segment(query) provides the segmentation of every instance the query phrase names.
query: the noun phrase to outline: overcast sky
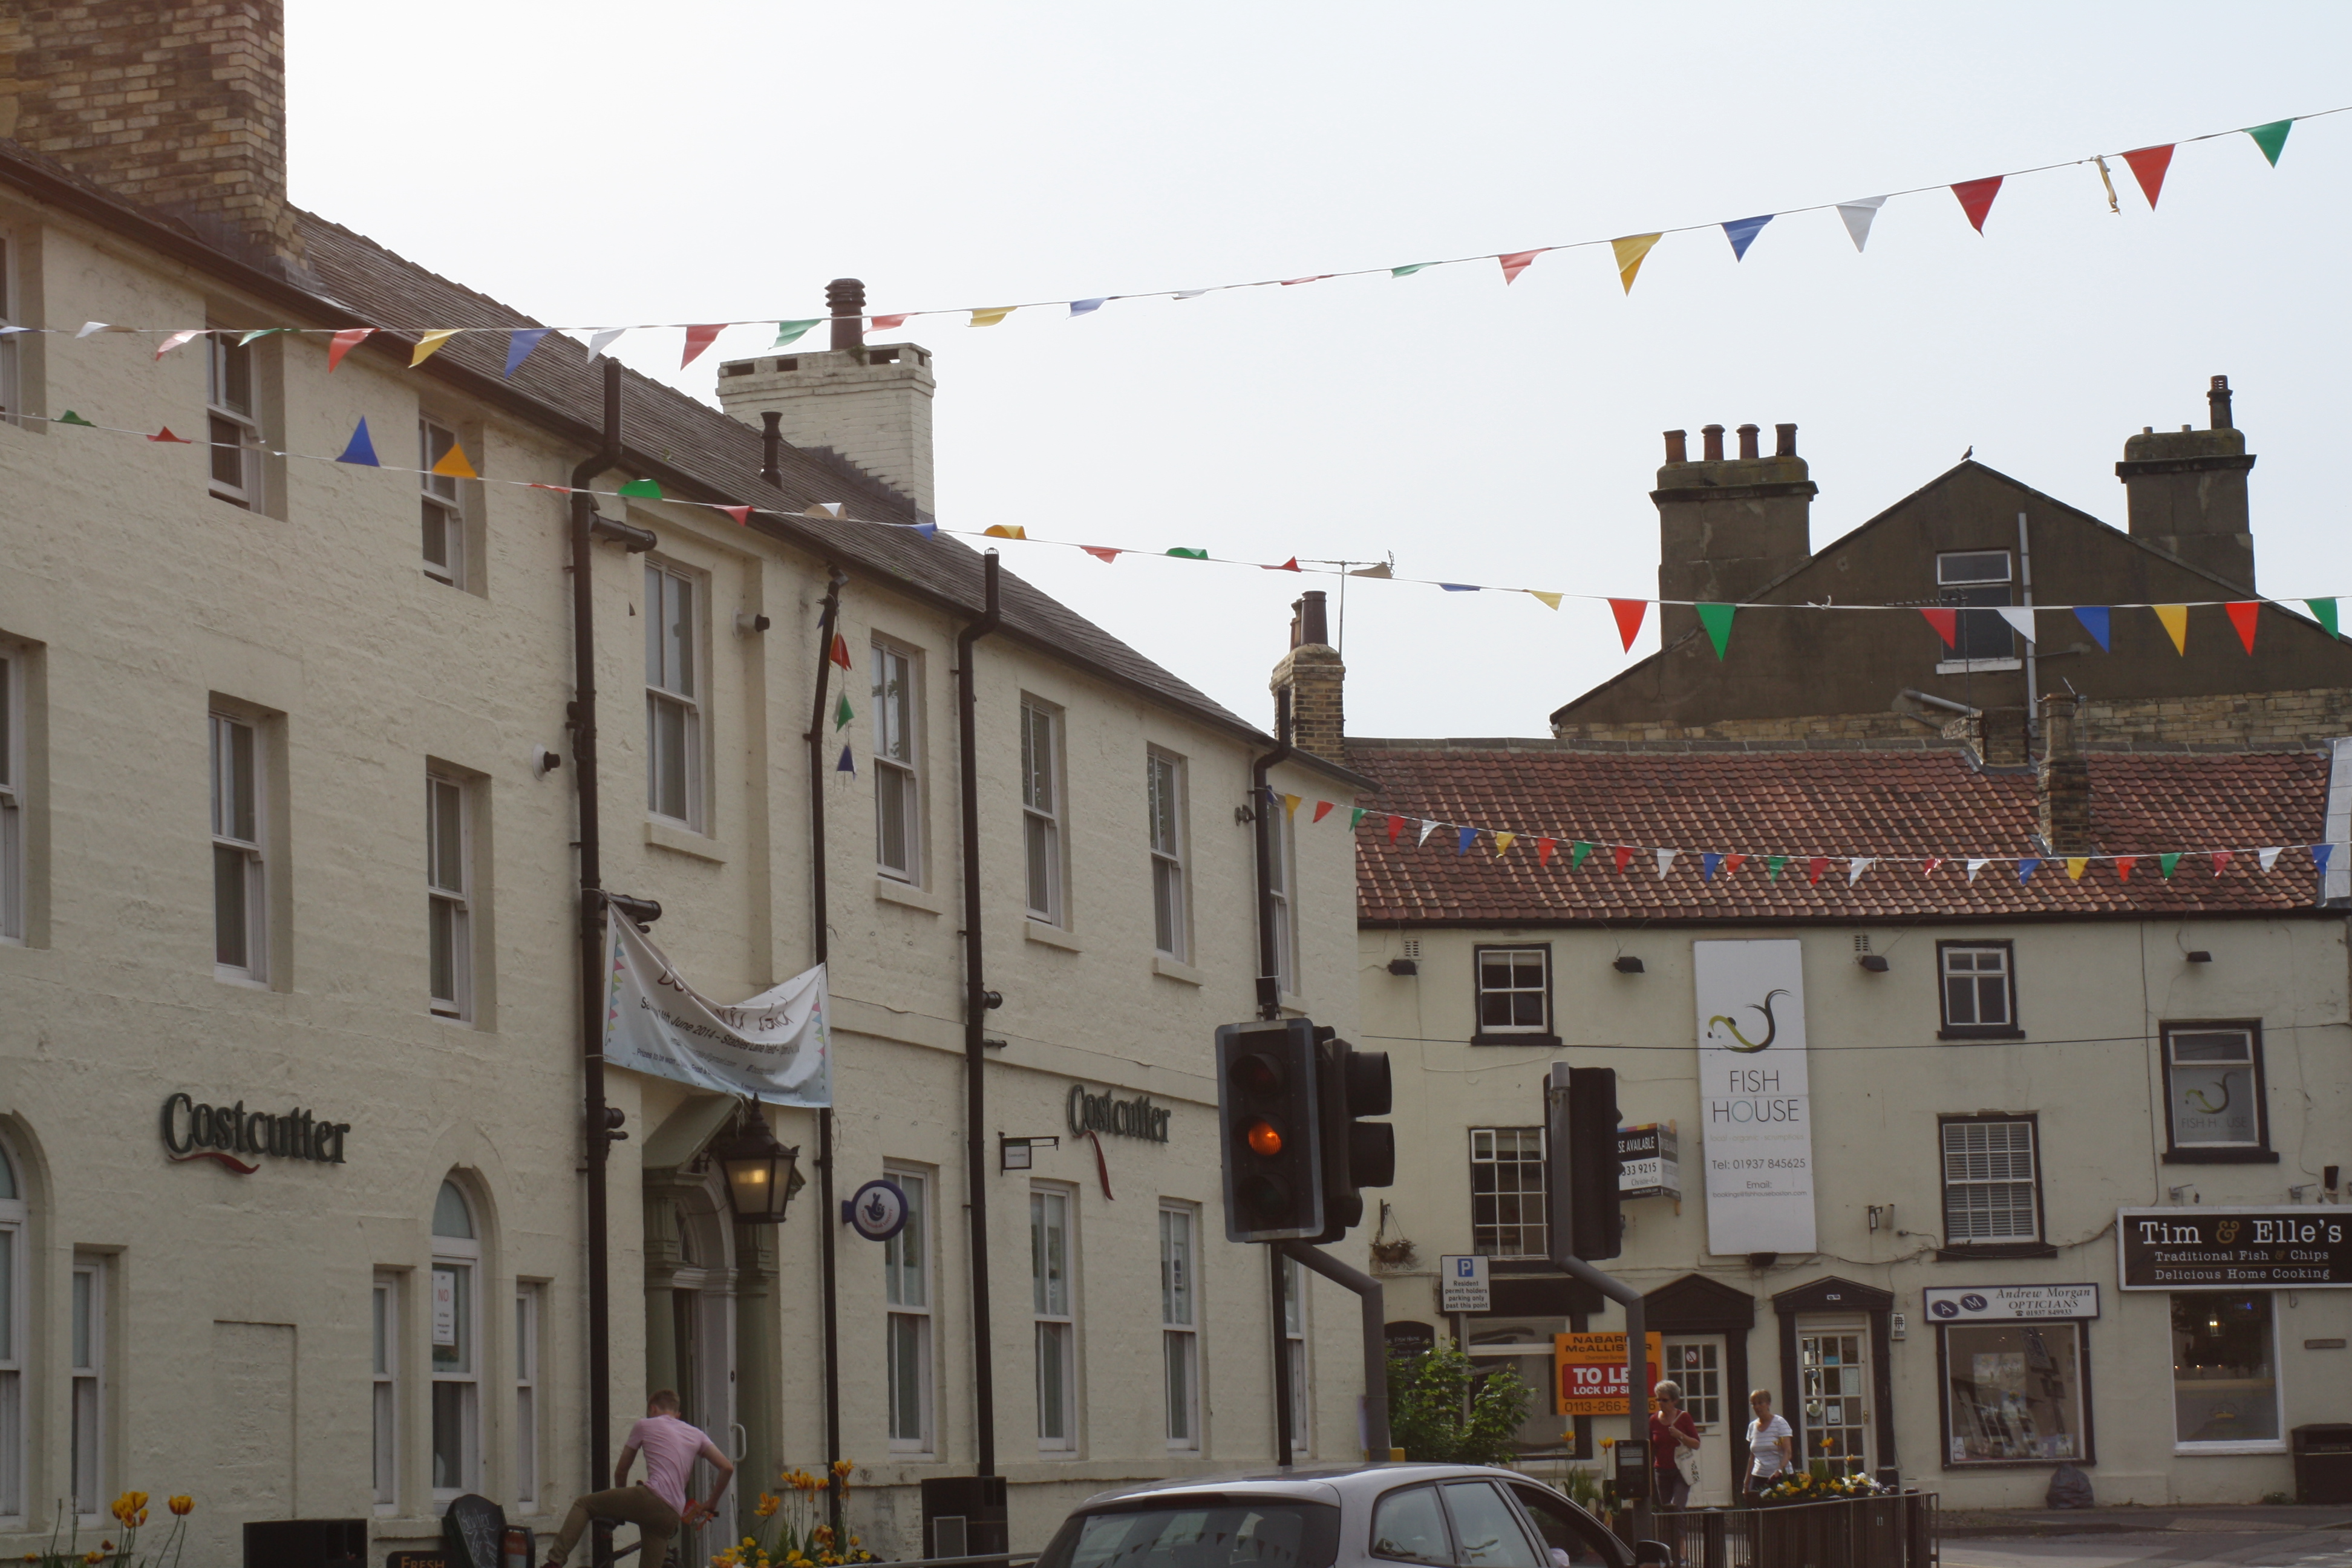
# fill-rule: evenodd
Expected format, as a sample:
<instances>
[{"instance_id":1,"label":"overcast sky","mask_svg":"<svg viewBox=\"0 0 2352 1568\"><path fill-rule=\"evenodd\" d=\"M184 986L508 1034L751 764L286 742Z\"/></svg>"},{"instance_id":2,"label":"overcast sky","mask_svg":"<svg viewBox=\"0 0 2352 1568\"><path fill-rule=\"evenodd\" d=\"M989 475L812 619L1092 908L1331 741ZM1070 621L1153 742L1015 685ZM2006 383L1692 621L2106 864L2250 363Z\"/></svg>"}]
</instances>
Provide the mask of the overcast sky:
<instances>
[{"instance_id":1,"label":"overcast sky","mask_svg":"<svg viewBox=\"0 0 2352 1568\"><path fill-rule=\"evenodd\" d=\"M2352 8L2328 5L952 5L406 0L399 10L288 0L293 198L540 321L586 323L820 315L828 278L863 277L877 311L1176 289L1391 265L1708 223L2118 151L2351 104ZM1795 421L1814 479L1817 547L1935 478L1973 444L1978 459L2120 526L2126 507L2112 469L2128 433L2204 422L2206 378L2229 374L2249 444L2261 589L2278 598L2352 591L2343 561L2347 241L2352 114L2296 126L2275 171L2243 135L2181 148L2153 215L2117 159L2118 216L2087 164L2010 181L1979 237L1948 191L1892 200L1859 256L1832 212L1782 217L1737 263L1720 231L1667 236L1624 296L1605 247L1544 257L1507 289L1493 262L1417 274L1016 316L995 329L920 318L901 335L934 350L940 521L1158 552L1178 544L1252 559L1394 556L1401 574L1632 595L1655 593L1654 478L1664 428ZM1349 727L1360 735L1542 735L1550 709L1624 667L1605 606L1360 582L1348 595ZM1008 544L1006 564L1260 723L1298 576ZM677 332L624 339L625 359L709 399L718 363L765 348L770 333L740 329L680 376Z\"/></svg>"}]
</instances>

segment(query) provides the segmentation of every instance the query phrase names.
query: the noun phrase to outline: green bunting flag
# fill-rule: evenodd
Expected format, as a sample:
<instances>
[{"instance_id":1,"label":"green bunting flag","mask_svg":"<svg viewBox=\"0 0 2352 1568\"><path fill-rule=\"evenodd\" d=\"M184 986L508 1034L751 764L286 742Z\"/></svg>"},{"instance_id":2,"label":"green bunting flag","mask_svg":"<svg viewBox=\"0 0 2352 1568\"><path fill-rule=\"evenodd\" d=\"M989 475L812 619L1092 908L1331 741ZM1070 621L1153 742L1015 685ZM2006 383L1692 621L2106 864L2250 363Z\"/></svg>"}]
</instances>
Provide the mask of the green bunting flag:
<instances>
[{"instance_id":1,"label":"green bunting flag","mask_svg":"<svg viewBox=\"0 0 2352 1568\"><path fill-rule=\"evenodd\" d=\"M2181 858L2181 854L2178 852L2158 855L2160 876L2168 880L2173 875Z\"/></svg>"},{"instance_id":2,"label":"green bunting flag","mask_svg":"<svg viewBox=\"0 0 2352 1568\"><path fill-rule=\"evenodd\" d=\"M1725 657L1730 629L1736 608L1735 605L1725 603L1700 603L1694 606L1699 618L1711 638L1719 661Z\"/></svg>"},{"instance_id":3,"label":"green bunting flag","mask_svg":"<svg viewBox=\"0 0 2352 1568\"><path fill-rule=\"evenodd\" d=\"M623 483L616 493L624 498L663 499L663 493L656 481L649 479L640 479Z\"/></svg>"},{"instance_id":4,"label":"green bunting flag","mask_svg":"<svg viewBox=\"0 0 2352 1568\"><path fill-rule=\"evenodd\" d=\"M1582 863L1596 847L1593 842L1580 840L1574 843L1571 849L1570 871L1580 868Z\"/></svg>"},{"instance_id":5,"label":"green bunting flag","mask_svg":"<svg viewBox=\"0 0 2352 1568\"><path fill-rule=\"evenodd\" d=\"M1197 549L1182 547L1174 547L1164 552L1169 556L1202 561L1209 560L1209 552L1204 549Z\"/></svg>"},{"instance_id":6,"label":"green bunting flag","mask_svg":"<svg viewBox=\"0 0 2352 1568\"><path fill-rule=\"evenodd\" d=\"M838 700L835 719L837 731L845 728L855 719L851 702L845 692Z\"/></svg>"},{"instance_id":7,"label":"green bunting flag","mask_svg":"<svg viewBox=\"0 0 2352 1568\"><path fill-rule=\"evenodd\" d=\"M2247 129L2246 132L2256 143L2273 167L2276 166L2294 121L2289 119Z\"/></svg>"},{"instance_id":8,"label":"green bunting flag","mask_svg":"<svg viewBox=\"0 0 2352 1568\"><path fill-rule=\"evenodd\" d=\"M1768 880L1777 881L1788 860L1788 857L1784 855L1776 855L1769 858L1767 862Z\"/></svg>"},{"instance_id":9,"label":"green bunting flag","mask_svg":"<svg viewBox=\"0 0 2352 1568\"><path fill-rule=\"evenodd\" d=\"M2327 598L2307 599L2305 602L2321 626L2332 638L2338 637L2337 600L2332 596Z\"/></svg>"},{"instance_id":10,"label":"green bunting flag","mask_svg":"<svg viewBox=\"0 0 2352 1568\"><path fill-rule=\"evenodd\" d=\"M1429 263L1421 263L1397 267L1391 269L1392 278L1400 278L1412 275L1433 264Z\"/></svg>"},{"instance_id":11,"label":"green bunting flag","mask_svg":"<svg viewBox=\"0 0 2352 1568\"><path fill-rule=\"evenodd\" d=\"M1351 831L1355 830L1367 814L1367 808L1352 808L1349 827Z\"/></svg>"},{"instance_id":12,"label":"green bunting flag","mask_svg":"<svg viewBox=\"0 0 2352 1568\"><path fill-rule=\"evenodd\" d=\"M811 330L824 321L826 318L779 321L777 335L771 348L784 348L795 342Z\"/></svg>"},{"instance_id":13,"label":"green bunting flag","mask_svg":"<svg viewBox=\"0 0 2352 1568\"><path fill-rule=\"evenodd\" d=\"M93 422L87 420L71 409L68 409L54 422L59 425L71 425L95 428Z\"/></svg>"}]
</instances>

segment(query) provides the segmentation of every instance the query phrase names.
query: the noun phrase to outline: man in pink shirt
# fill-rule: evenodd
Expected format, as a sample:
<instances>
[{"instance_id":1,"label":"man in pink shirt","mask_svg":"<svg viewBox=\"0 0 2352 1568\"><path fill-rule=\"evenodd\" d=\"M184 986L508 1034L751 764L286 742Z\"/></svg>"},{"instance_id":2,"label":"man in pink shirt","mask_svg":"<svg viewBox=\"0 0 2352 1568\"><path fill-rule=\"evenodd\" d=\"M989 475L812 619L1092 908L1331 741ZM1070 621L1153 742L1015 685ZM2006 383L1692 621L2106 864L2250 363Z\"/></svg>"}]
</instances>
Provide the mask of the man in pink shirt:
<instances>
[{"instance_id":1,"label":"man in pink shirt","mask_svg":"<svg viewBox=\"0 0 2352 1568\"><path fill-rule=\"evenodd\" d=\"M664 1389L651 1395L646 1416L633 1426L615 1466L614 1489L583 1496L574 1502L551 1548L546 1568L562 1568L593 1517L634 1523L639 1526L643 1568L661 1568L670 1543L681 1527L696 1526L711 1516L730 1484L735 1468L704 1432L680 1419L678 1395ZM717 1472L717 1483L708 1501L688 1500L688 1489L692 1467L698 1458L709 1461ZM641 1449L646 1460L646 1480L632 1485L627 1479Z\"/></svg>"}]
</instances>

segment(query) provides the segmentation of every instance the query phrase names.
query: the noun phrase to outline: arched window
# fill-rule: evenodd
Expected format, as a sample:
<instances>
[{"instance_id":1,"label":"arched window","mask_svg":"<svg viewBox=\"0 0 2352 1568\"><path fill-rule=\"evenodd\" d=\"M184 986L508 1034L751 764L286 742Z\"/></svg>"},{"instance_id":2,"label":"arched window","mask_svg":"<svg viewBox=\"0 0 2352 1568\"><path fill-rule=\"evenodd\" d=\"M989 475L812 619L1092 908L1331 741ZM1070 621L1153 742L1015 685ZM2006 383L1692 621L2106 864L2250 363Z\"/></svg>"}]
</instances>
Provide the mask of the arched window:
<instances>
[{"instance_id":1,"label":"arched window","mask_svg":"<svg viewBox=\"0 0 2352 1568\"><path fill-rule=\"evenodd\" d=\"M26 1256L27 1207L18 1169L5 1143L0 1143L0 1519L22 1521L23 1510L24 1457L22 1440L24 1403L24 1277Z\"/></svg>"},{"instance_id":2,"label":"arched window","mask_svg":"<svg viewBox=\"0 0 2352 1568\"><path fill-rule=\"evenodd\" d=\"M479 1237L472 1204L455 1181L444 1180L434 1210L430 1299L432 1407L432 1484L436 1500L479 1490L480 1454Z\"/></svg>"}]
</instances>

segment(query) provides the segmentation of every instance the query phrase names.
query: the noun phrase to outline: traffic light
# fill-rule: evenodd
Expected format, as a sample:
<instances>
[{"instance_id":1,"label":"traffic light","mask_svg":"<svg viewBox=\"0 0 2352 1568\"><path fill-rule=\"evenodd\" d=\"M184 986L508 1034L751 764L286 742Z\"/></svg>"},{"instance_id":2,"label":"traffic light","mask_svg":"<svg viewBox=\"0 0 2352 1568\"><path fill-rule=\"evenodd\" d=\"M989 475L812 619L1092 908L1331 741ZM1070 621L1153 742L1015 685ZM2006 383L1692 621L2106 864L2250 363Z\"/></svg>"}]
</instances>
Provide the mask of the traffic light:
<instances>
[{"instance_id":1,"label":"traffic light","mask_svg":"<svg viewBox=\"0 0 2352 1568\"><path fill-rule=\"evenodd\" d=\"M1315 1026L1307 1019L1220 1026L1216 1039L1227 1238L1235 1242L1315 1237L1326 1229L1320 1128L1318 1116L1318 1056Z\"/></svg>"},{"instance_id":2,"label":"traffic light","mask_svg":"<svg viewBox=\"0 0 2352 1568\"><path fill-rule=\"evenodd\" d=\"M1361 1052L1328 1029L1317 1029L1325 1228L1315 1239L1320 1245L1337 1241L1362 1220L1365 1205L1359 1188L1391 1186L1396 1171L1394 1130L1389 1123L1364 1121L1360 1118L1388 1115L1392 1110L1392 1087L1387 1053Z\"/></svg>"},{"instance_id":3,"label":"traffic light","mask_svg":"<svg viewBox=\"0 0 2352 1568\"><path fill-rule=\"evenodd\" d=\"M1553 1152L1553 1172L1566 1180L1571 1255L1587 1262L1617 1258L1622 1250L1616 1078L1613 1068L1575 1068L1570 1069L1567 1112L1568 1147Z\"/></svg>"}]
</instances>

